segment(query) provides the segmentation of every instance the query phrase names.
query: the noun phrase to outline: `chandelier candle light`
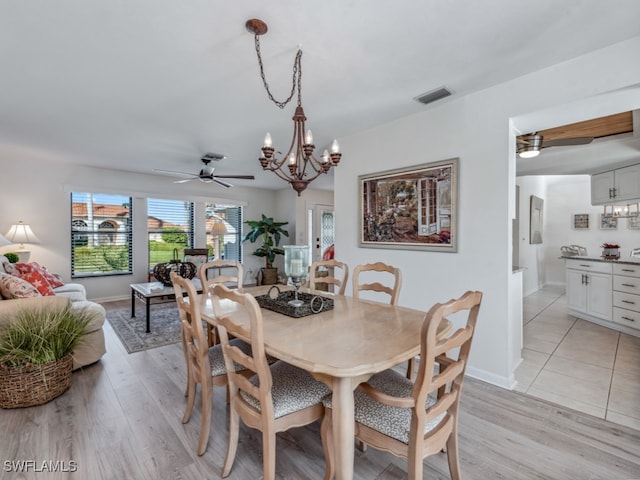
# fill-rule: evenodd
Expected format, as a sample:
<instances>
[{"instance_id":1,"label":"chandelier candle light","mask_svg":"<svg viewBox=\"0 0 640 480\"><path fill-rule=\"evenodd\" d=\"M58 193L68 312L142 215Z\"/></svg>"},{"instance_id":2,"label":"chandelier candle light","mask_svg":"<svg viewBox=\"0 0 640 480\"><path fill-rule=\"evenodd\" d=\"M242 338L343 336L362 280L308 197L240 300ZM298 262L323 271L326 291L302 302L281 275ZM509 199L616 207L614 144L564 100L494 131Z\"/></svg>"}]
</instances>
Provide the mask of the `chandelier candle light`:
<instances>
[{"instance_id":1,"label":"chandelier candle light","mask_svg":"<svg viewBox=\"0 0 640 480\"><path fill-rule=\"evenodd\" d=\"M298 307L302 306L304 302L298 298L298 292L303 278L307 276L309 265L309 245L286 245L283 246L285 253L285 273L290 279L295 288L295 299L288 302L291 306Z\"/></svg>"},{"instance_id":2,"label":"chandelier candle light","mask_svg":"<svg viewBox=\"0 0 640 480\"><path fill-rule=\"evenodd\" d=\"M285 101L277 101L273 96L266 81L260 49L259 37L267 32L267 24L257 18L246 21L246 27L248 31L254 34L256 51L263 83L270 99L281 109L289 103L297 90L297 106L293 117L294 125L294 133L291 145L287 153L279 159L277 158L270 133L266 134L259 161L263 169L274 172L277 176L290 183L293 189L300 195L307 188L308 184L322 174L326 174L332 166L337 167L341 158L338 142L334 140L329 151L325 149L319 161L313 154L315 147L312 131L305 128L306 117L301 104L301 63L302 49L298 50L294 62L292 87L290 95Z\"/></svg>"}]
</instances>

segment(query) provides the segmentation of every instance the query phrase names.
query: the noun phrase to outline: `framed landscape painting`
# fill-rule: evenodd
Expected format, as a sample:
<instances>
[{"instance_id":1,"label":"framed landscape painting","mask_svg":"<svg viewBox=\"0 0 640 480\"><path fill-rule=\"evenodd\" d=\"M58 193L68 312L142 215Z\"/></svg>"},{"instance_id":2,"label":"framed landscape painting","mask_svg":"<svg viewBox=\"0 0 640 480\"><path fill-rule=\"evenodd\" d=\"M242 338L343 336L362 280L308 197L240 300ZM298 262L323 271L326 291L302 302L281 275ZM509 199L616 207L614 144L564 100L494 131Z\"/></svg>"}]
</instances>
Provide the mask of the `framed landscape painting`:
<instances>
[{"instance_id":1,"label":"framed landscape painting","mask_svg":"<svg viewBox=\"0 0 640 480\"><path fill-rule=\"evenodd\" d=\"M457 191L458 159L454 158L442 161L358 176L360 209L359 247L403 249L450 252L457 252Z\"/></svg>"},{"instance_id":2,"label":"framed landscape painting","mask_svg":"<svg viewBox=\"0 0 640 480\"><path fill-rule=\"evenodd\" d=\"M617 229L618 219L619 218L613 217L606 217L602 214L600 214L600 229L606 230L610 230Z\"/></svg>"}]
</instances>

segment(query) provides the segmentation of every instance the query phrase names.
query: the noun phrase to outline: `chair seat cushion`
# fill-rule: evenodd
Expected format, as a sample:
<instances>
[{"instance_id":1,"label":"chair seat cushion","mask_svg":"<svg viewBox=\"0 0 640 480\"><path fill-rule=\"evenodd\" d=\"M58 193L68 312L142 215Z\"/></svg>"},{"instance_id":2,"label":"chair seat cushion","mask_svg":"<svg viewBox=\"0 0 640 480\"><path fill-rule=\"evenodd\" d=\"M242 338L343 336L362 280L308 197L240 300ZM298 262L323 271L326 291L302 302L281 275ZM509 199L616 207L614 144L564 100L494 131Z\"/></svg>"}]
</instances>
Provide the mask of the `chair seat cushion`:
<instances>
[{"instance_id":1,"label":"chair seat cushion","mask_svg":"<svg viewBox=\"0 0 640 480\"><path fill-rule=\"evenodd\" d=\"M362 391L356 389L354 395L355 421L408 445L411 419L411 409L394 407L380 403ZM368 382L375 389L388 395L401 398L408 398L412 396L414 384L402 375L392 370L386 370L371 377ZM437 426L444 417L445 412L425 426L425 434ZM435 398L429 396L426 403L427 408L435 403ZM323 401L325 407L332 408L330 397Z\"/></svg>"},{"instance_id":2,"label":"chair seat cushion","mask_svg":"<svg viewBox=\"0 0 640 480\"><path fill-rule=\"evenodd\" d=\"M219 344L209 348L208 352L210 364L212 372L212 376L226 375L227 372L225 367L224 358L221 345ZM240 348L245 354L250 355L251 353L251 346L245 342L239 339L232 339L229 343L233 346ZM236 363L236 371L244 370L243 366Z\"/></svg>"},{"instance_id":3,"label":"chair seat cushion","mask_svg":"<svg viewBox=\"0 0 640 480\"><path fill-rule=\"evenodd\" d=\"M279 360L270 366L272 378L272 387L271 391L273 402L275 419L290 414L322 402L323 398L330 394L330 389L324 384L316 380L306 371ZM248 403L259 411L261 407L259 400L240 390L241 397ZM250 380L254 385L258 385L258 378L255 374Z\"/></svg>"}]
</instances>

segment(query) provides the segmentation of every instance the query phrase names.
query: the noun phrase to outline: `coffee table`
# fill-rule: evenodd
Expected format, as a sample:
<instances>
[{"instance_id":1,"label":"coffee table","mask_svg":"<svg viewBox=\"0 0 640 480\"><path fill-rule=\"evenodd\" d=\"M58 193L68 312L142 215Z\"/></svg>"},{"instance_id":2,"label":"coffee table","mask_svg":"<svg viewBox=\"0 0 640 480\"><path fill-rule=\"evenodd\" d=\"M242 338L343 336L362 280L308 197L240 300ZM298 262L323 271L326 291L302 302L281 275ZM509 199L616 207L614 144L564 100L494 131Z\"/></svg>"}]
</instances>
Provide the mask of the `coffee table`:
<instances>
[{"instance_id":1,"label":"coffee table","mask_svg":"<svg viewBox=\"0 0 640 480\"><path fill-rule=\"evenodd\" d=\"M146 310L146 333L150 333L150 306L153 304L160 304L174 302L175 298L174 290L172 286L165 286L160 282L144 282L146 283L131 284L131 317L135 319L135 303L136 299L145 304ZM201 281L195 277L192 281L198 293L202 293Z\"/></svg>"}]
</instances>

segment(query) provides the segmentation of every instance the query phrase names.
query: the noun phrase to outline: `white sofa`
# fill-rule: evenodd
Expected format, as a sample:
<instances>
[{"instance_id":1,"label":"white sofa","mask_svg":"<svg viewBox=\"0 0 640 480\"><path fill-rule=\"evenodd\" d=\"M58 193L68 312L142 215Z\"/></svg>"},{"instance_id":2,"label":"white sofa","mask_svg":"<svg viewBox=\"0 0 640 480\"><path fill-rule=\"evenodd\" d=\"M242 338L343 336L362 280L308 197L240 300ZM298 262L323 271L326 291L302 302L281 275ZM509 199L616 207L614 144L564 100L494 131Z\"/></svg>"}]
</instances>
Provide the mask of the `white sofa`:
<instances>
[{"instance_id":1,"label":"white sofa","mask_svg":"<svg viewBox=\"0 0 640 480\"><path fill-rule=\"evenodd\" d=\"M97 362L106 352L103 328L106 315L104 307L98 303L86 300L86 291L83 285L75 283L69 283L53 289L55 296L40 296L28 298L4 299L0 298L0 324L6 321L17 308L59 308L71 303L72 308L83 308L92 314L92 318L82 339L73 352L73 370ZM0 255L0 273L6 273L3 266L8 261L5 257Z\"/></svg>"}]
</instances>

